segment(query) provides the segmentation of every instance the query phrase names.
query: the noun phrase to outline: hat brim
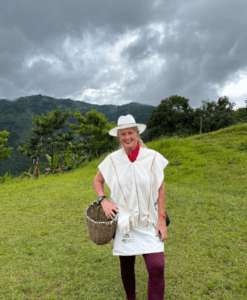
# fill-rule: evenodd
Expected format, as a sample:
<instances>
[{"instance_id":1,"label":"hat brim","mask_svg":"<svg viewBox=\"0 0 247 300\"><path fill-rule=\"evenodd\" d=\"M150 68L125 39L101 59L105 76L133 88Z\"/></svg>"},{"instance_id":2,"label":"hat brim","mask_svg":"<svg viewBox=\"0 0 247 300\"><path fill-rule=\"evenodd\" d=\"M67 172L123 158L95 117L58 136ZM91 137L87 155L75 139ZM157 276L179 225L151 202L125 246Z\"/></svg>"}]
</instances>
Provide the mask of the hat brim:
<instances>
[{"instance_id":1,"label":"hat brim","mask_svg":"<svg viewBox=\"0 0 247 300\"><path fill-rule=\"evenodd\" d=\"M130 124L127 124L118 126L114 128L109 131L109 135L117 137L117 131L121 129L136 127L138 127L139 131L139 134L143 133L146 129L146 125L145 124L141 124L134 123Z\"/></svg>"}]
</instances>

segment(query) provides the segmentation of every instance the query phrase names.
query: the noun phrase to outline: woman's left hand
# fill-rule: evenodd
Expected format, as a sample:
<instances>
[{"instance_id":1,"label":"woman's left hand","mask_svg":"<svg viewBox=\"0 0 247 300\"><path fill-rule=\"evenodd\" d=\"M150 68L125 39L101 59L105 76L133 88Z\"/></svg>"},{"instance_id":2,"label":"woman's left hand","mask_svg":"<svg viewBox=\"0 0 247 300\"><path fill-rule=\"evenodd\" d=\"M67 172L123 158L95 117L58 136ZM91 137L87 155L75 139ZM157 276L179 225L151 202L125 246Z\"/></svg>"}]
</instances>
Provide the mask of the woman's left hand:
<instances>
[{"instance_id":1,"label":"woman's left hand","mask_svg":"<svg viewBox=\"0 0 247 300\"><path fill-rule=\"evenodd\" d=\"M157 225L156 232L156 236L159 236L159 230L161 234L161 241L164 242L164 241L167 237L167 231L166 222L164 217L160 218L159 219Z\"/></svg>"}]
</instances>

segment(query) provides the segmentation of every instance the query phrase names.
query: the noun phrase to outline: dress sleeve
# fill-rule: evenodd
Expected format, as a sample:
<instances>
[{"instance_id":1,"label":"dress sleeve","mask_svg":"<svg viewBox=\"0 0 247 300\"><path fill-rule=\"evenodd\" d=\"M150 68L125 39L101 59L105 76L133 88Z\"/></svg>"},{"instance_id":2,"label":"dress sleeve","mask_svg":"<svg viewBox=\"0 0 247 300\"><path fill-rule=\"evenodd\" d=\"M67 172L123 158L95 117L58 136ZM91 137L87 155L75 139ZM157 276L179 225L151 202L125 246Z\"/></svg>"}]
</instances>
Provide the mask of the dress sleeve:
<instances>
[{"instance_id":1,"label":"dress sleeve","mask_svg":"<svg viewBox=\"0 0 247 300\"><path fill-rule=\"evenodd\" d=\"M111 191L112 189L112 187L113 181L111 180L114 174L113 166L110 157L110 155L108 155L98 166L99 169L105 181L105 182Z\"/></svg>"}]
</instances>

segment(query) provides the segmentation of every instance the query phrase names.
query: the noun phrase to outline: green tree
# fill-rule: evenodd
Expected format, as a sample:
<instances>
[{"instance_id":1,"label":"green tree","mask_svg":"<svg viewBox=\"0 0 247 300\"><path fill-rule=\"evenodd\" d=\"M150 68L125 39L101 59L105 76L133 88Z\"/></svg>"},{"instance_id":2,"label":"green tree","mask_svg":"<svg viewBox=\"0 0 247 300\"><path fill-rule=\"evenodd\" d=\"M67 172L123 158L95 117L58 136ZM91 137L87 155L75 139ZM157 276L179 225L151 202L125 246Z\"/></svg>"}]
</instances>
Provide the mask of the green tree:
<instances>
[{"instance_id":1,"label":"green tree","mask_svg":"<svg viewBox=\"0 0 247 300\"><path fill-rule=\"evenodd\" d=\"M161 101L158 107L152 112L151 116L146 124L149 131L147 135L142 139L146 142L155 138L162 135L171 136L174 134L189 134L191 131L192 114L193 110L188 104L189 100L185 98L180 96L175 95Z\"/></svg>"},{"instance_id":2,"label":"green tree","mask_svg":"<svg viewBox=\"0 0 247 300\"><path fill-rule=\"evenodd\" d=\"M70 110L62 114L62 119L58 119L61 112L61 106L57 106L57 110L49 112L47 116L43 114L40 116L32 116L33 120L33 124L37 125L39 127L36 129L32 128L31 130L37 135L42 137L41 138L35 137L28 137L28 144L18 148L17 150L21 152L25 155L30 156L34 161L35 165L37 169L37 159L45 154L51 157L51 170L57 167L57 163L55 163L54 156L54 151L60 153L64 154L67 150L67 149L71 147L69 143L74 137L74 132L71 130L65 134L60 133L56 135L53 135L55 131L62 129L66 120L72 113ZM74 146L72 151L82 151L83 145L79 142ZM50 137L45 138L42 136L48 136ZM36 178L39 176L36 174Z\"/></svg>"},{"instance_id":3,"label":"green tree","mask_svg":"<svg viewBox=\"0 0 247 300\"><path fill-rule=\"evenodd\" d=\"M217 102L215 101L203 101L202 107L194 110L193 115L193 120L192 122L194 130L193 129L194 133L199 133L200 129L200 119L202 116L202 133L206 133L218 130L227 127L236 123L236 119L234 115L234 112L233 108L235 104L230 102L227 96L219 98Z\"/></svg>"},{"instance_id":4,"label":"green tree","mask_svg":"<svg viewBox=\"0 0 247 300\"><path fill-rule=\"evenodd\" d=\"M78 126L73 124L69 124L72 129L79 134L85 137L84 142L83 149L89 156L89 160L93 159L94 157L98 157L102 154L108 151L114 150L118 147L118 143L117 139L109 135L109 130L116 126L115 122L108 123L106 119L103 114L99 113L95 109L87 112L86 117L82 116L80 112L76 112L73 117L81 124Z\"/></svg>"},{"instance_id":5,"label":"green tree","mask_svg":"<svg viewBox=\"0 0 247 300\"><path fill-rule=\"evenodd\" d=\"M202 133L206 133L211 131L211 120L214 115L214 113L213 115L215 103L214 101L210 102L205 100L202 100L202 105L200 108L196 108L193 113L193 122L192 120L193 128L193 133L195 134L199 134L201 128ZM201 126L199 125L202 124L202 128L199 127Z\"/></svg>"},{"instance_id":6,"label":"green tree","mask_svg":"<svg viewBox=\"0 0 247 300\"><path fill-rule=\"evenodd\" d=\"M70 126L73 130L68 131L66 134L61 134L53 135L55 131L62 129L67 118L73 113L69 110L63 114L61 119L58 118L61 112L61 107L57 106L57 110L49 112L47 116L43 115L39 116L32 116L33 120L33 124L37 125L38 129L32 128L31 130L37 135L42 137L28 137L28 144L18 148L17 150L30 157L34 160L35 170L36 168L35 177L38 178L38 158L45 154L51 164L51 171L58 166L54 159L58 155L53 152L58 152L59 157L64 157L66 162L68 161L68 155L76 154L76 156L83 155L86 151L89 155L89 160L99 156L107 151L114 150L117 148L118 144L117 139L109 135L109 130L116 126L115 122L108 123L103 114L99 113L94 109L86 114L86 118L82 116L78 110L74 115L74 118L81 123L79 126L72 124L65 124ZM84 140L82 141L77 141L72 144L71 141L74 137L74 133L76 133L83 136ZM3 159L11 158L10 156L2 155ZM49 137L45 138L43 137L48 135Z\"/></svg>"},{"instance_id":7,"label":"green tree","mask_svg":"<svg viewBox=\"0 0 247 300\"><path fill-rule=\"evenodd\" d=\"M6 148L4 147L4 143L8 141L8 137L10 133L6 131L2 131L1 133L0 131L0 158L1 160L5 160L10 158L10 154L13 149L12 147ZM8 171L4 176L0 181L0 182L4 182L4 181L8 180Z\"/></svg>"},{"instance_id":8,"label":"green tree","mask_svg":"<svg viewBox=\"0 0 247 300\"><path fill-rule=\"evenodd\" d=\"M246 101L245 99L246 107L242 107L238 109L234 112L234 115L237 121L240 122L247 122L247 99Z\"/></svg>"},{"instance_id":9,"label":"green tree","mask_svg":"<svg viewBox=\"0 0 247 300\"><path fill-rule=\"evenodd\" d=\"M212 128L214 131L219 129L227 127L236 123L236 120L234 116L234 112L233 108L235 105L235 103L230 102L227 96L223 96L225 97L220 97L217 102L217 107L216 105L214 116L212 119Z\"/></svg>"},{"instance_id":10,"label":"green tree","mask_svg":"<svg viewBox=\"0 0 247 300\"><path fill-rule=\"evenodd\" d=\"M0 158L1 160L5 160L10 158L10 154L13 149L12 147L6 148L4 148L4 143L8 141L8 137L10 133L6 131L2 131L1 133L0 131Z\"/></svg>"}]
</instances>

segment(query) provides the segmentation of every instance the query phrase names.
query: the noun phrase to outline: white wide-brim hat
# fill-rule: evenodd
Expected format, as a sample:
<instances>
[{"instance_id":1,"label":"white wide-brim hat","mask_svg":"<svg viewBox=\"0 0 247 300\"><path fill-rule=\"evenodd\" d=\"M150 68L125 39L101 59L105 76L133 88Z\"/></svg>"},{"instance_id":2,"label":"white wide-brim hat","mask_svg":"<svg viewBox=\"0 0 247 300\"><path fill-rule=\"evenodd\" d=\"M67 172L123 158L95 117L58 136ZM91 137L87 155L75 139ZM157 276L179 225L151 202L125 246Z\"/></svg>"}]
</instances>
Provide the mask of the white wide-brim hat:
<instances>
[{"instance_id":1,"label":"white wide-brim hat","mask_svg":"<svg viewBox=\"0 0 247 300\"><path fill-rule=\"evenodd\" d=\"M120 116L118 119L118 126L110 130L109 133L111 135L117 137L117 132L119 129L123 129L127 128L136 127L134 126L138 127L139 131L139 134L143 133L145 131L146 127L146 125L144 124L137 124L133 116L129 114L129 115L124 116Z\"/></svg>"}]
</instances>

